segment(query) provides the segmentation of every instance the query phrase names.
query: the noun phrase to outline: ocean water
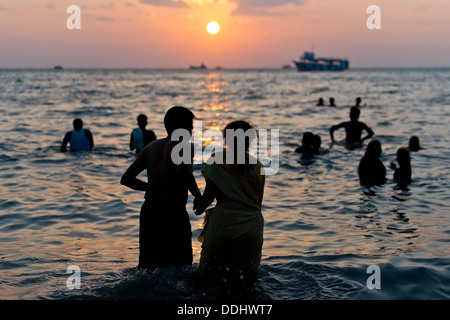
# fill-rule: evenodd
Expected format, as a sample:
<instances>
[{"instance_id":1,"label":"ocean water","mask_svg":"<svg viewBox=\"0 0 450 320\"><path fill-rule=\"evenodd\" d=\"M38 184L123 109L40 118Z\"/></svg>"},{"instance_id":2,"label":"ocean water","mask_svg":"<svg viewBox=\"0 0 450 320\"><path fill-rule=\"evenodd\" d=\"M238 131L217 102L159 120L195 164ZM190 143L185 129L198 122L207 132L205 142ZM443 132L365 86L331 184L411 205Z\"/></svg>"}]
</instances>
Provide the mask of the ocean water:
<instances>
[{"instance_id":1,"label":"ocean water","mask_svg":"<svg viewBox=\"0 0 450 320\"><path fill-rule=\"evenodd\" d=\"M194 273L199 261L202 245L197 241L203 218L193 215L191 195L188 205L193 233L194 263L192 267L159 269L152 273L137 269L139 212L144 195L120 185L120 177L136 157L127 147L138 113L145 113L150 118L147 128L153 129L158 137L164 137L163 117L166 110L173 105L182 105L191 109L203 123L203 129L222 128L232 119L250 119L260 129L280 129L280 159L278 173L267 177L262 211L265 219L263 257L256 287L252 291L227 297L238 298L285 300L310 299L450 299L450 219L449 215L450 99L450 69L353 69L340 73L302 73L292 70L216 70L202 71L180 70L9 70L0 70L0 299L218 299L224 293L196 287ZM348 150L341 144L329 144L329 126L348 119L349 108L358 95L367 105L361 109L361 120L373 129L383 148L382 160L386 167L388 181L385 185L369 189L359 186L357 167L365 149ZM407 188L399 188L392 180L393 171L388 167L399 147L406 146L411 135L419 135L423 149L411 154L413 181ZM92 152L60 153L59 148L65 132L72 129L72 119L80 117L94 136L95 148ZM305 162L294 151L305 131L312 131L322 137L322 153L315 159ZM69 290L67 267L77 265L81 271L81 288ZM371 264L379 267L380 289L370 289L367 283ZM335 97L337 108L314 106L319 97ZM205 187L198 163L194 172L200 188ZM344 139L344 131L335 133L337 140Z\"/></svg>"}]
</instances>

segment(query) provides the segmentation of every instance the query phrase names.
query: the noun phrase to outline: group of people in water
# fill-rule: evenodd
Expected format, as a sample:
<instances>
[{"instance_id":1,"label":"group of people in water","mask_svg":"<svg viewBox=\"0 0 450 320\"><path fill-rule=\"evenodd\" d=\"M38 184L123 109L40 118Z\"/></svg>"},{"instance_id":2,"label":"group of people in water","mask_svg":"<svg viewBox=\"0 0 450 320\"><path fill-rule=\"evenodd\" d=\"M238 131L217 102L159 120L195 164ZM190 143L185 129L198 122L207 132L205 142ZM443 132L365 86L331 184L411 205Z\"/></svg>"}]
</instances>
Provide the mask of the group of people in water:
<instances>
[{"instance_id":1,"label":"group of people in water","mask_svg":"<svg viewBox=\"0 0 450 320\"><path fill-rule=\"evenodd\" d=\"M358 168L359 181L362 186L369 187L386 183L386 169L380 158L382 151L382 147L379 140L371 140L368 144L364 155L360 161ZM339 129L344 128L346 133L345 140L346 148L353 149L361 147L364 141L372 138L374 134L373 130L364 123L359 121L361 100L358 96L356 100L356 105L350 108L350 121L345 121L331 127L329 131L331 142L335 143L334 132ZM391 161L390 168L394 170L393 178L400 186L404 186L410 183L412 174L410 155L410 151L417 151L421 148L418 136L411 136L408 148L402 147L397 150L397 156L396 163ZM308 131L303 134L302 143L295 151L302 154L302 159L309 159L319 154L319 150L321 143L320 136L315 135ZM361 136L364 130L368 134L361 138Z\"/></svg>"},{"instance_id":2,"label":"group of people in water","mask_svg":"<svg viewBox=\"0 0 450 320\"><path fill-rule=\"evenodd\" d=\"M192 162L176 164L172 160L172 151L178 144L185 143L192 148L191 161L194 156L194 147L188 142L181 140L172 140L172 133L178 129L187 130L192 136L194 114L185 107L175 106L168 110L163 120L168 135L164 138L155 140L143 149L121 178L121 184L133 189L145 192L145 200L140 213L139 246L139 262L138 267L153 270L157 268L192 264L193 260L191 224L186 208L189 191L194 198L194 214L199 215L205 213L203 230L198 240L202 243L201 257L196 273L200 286L217 286L232 290L250 287L255 283L262 255L263 233L264 222L261 210L265 182L262 163L250 161L249 149L251 141L250 136L245 139L245 160L241 163L226 164L226 152L239 152L235 150L228 150L220 154L216 153L211 157L214 161L206 163L202 171L206 183L203 194L199 190L193 172ZM233 121L224 128L225 144L227 144L225 130L248 130L254 127L246 121ZM145 169L149 180L143 181L136 177ZM216 200L215 207L209 207Z\"/></svg>"},{"instance_id":3,"label":"group of people in water","mask_svg":"<svg viewBox=\"0 0 450 320\"><path fill-rule=\"evenodd\" d=\"M194 156L194 146L184 140L172 140L172 133L178 129L185 129L192 135L194 115L189 109L181 106L174 106L167 111L164 118L164 124L167 134L165 138L157 139L153 131L144 129L148 123L145 114L137 117L138 127L132 131L130 139L130 150L137 152L137 157L121 177L121 184L134 190L145 192L145 199L140 211L139 222L139 259L138 268L153 270L170 266L193 265L192 233L189 215L186 209L189 191L193 195L194 214L199 215L204 214L203 230L198 238L202 245L201 257L196 274L200 285L217 286L231 290L238 290L254 286L262 255L264 221L261 210L265 183L264 167L259 160L251 161L249 150L252 137L245 136L245 160L241 163L227 163L225 153L230 152L240 152L240 150L228 150L225 132L229 130L241 130L245 132L253 127L249 122L241 120L231 122L224 128L225 150L222 154L213 154L201 171L206 184L202 195L200 191L193 173L193 162L177 164L172 160L172 150L181 143L187 143L191 149L192 160ZM360 163L358 171L362 185L381 184L385 182L386 169L379 159L382 149L379 140L372 140L367 146L366 152ZM346 132L346 141L353 147L372 137L374 133L368 126L359 121L360 109L356 105L350 109L350 121L341 123L330 128L330 138L334 141L333 131L344 128ZM74 129L66 134L60 150L65 152L68 143L71 150L91 150L94 146L92 134L89 130L83 129L82 119L75 119L73 123ZM399 166L392 164L395 179L411 179L411 170L409 152L419 150L418 137L411 138L410 149L400 148L397 153L397 162ZM308 132L303 135L302 146L295 151L314 156L320 154L321 139L319 135ZM143 170L147 171L147 182L137 178ZM366 131L367 135L361 139L362 131ZM215 199L217 204L210 208Z\"/></svg>"},{"instance_id":4,"label":"group of people in water","mask_svg":"<svg viewBox=\"0 0 450 320\"><path fill-rule=\"evenodd\" d=\"M354 107L364 107L365 105L365 104L363 105L361 104L362 100L360 97L357 97L355 103ZM337 107L337 105L335 103L335 99L334 97L330 97L329 100L329 107ZM320 97L317 102L316 106L325 106L324 103L324 99L321 97Z\"/></svg>"},{"instance_id":5,"label":"group of people in water","mask_svg":"<svg viewBox=\"0 0 450 320\"><path fill-rule=\"evenodd\" d=\"M67 132L64 137L60 149L61 152L67 152L67 145L70 145L70 151L83 151L92 150L94 147L94 140L91 131L87 129L83 129L83 120L78 118L73 120L73 130ZM146 145L157 139L153 130L147 130L146 126L148 122L146 115L140 114L137 119L138 128L133 129L130 138L129 146L131 151L135 151L138 155Z\"/></svg>"},{"instance_id":6,"label":"group of people in water","mask_svg":"<svg viewBox=\"0 0 450 320\"><path fill-rule=\"evenodd\" d=\"M189 192L194 196L194 214L199 215L205 213L203 230L198 240L202 243L201 259L196 273L199 286L218 286L231 291L252 287L256 280L262 254L264 220L261 211L265 181L263 165L258 161L251 161L249 151L252 137L245 137L245 156L243 162L226 163L228 152L235 152L235 159L239 150L227 151L210 156L215 160L204 165L202 172L206 185L202 195L199 189L193 171L192 161L188 163L175 164L172 158L172 149L181 143L189 143L182 140L171 141L173 132L178 129L185 129L192 135L194 115L189 109L177 105L168 110L164 118L164 125L168 135L160 139L150 130L146 130L147 118L142 115L138 115L138 127L132 131L130 139L130 150L135 150L138 156L121 177L121 184L135 190L145 192L145 199L140 211L139 224L139 257L138 268L150 270L172 266L193 265L192 233L189 215L186 209ZM68 143L71 151L93 149L93 140L91 132L83 128L82 119L74 119L74 129L66 134L60 150L65 152ZM233 121L224 128L225 143L227 130L241 130L246 131L254 127L246 121ZM138 176L143 170L147 171L147 181L140 180ZM194 159L194 148L190 154ZM216 200L214 208L209 206Z\"/></svg>"}]
</instances>

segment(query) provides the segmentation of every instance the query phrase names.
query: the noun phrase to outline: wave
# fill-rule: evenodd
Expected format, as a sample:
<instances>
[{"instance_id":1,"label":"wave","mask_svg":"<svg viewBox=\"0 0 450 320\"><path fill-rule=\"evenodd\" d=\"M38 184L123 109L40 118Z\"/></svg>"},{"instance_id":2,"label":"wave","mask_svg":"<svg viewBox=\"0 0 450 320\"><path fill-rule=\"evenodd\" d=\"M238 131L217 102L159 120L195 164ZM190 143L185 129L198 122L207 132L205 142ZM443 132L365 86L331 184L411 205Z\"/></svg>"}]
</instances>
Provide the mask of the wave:
<instances>
[{"instance_id":1,"label":"wave","mask_svg":"<svg viewBox=\"0 0 450 320\"><path fill-rule=\"evenodd\" d=\"M84 282L85 289L62 293L53 293L51 297L57 299L151 300L218 300L222 299L283 300L357 300L388 299L397 300L446 299L450 298L450 274L448 259L425 259L429 267L415 266L416 262L425 263L416 259L401 261L394 257L391 261L385 262L357 255L328 255L315 257L293 256L274 256L263 260L259 270L258 283L250 290L238 293L226 292L218 288L203 288L196 283L196 272L198 265L157 269L153 272L136 268L129 268L109 273L107 278L99 279L94 276ZM371 288L368 283L373 272L368 267L373 265L379 266L380 275L380 289Z\"/></svg>"}]
</instances>

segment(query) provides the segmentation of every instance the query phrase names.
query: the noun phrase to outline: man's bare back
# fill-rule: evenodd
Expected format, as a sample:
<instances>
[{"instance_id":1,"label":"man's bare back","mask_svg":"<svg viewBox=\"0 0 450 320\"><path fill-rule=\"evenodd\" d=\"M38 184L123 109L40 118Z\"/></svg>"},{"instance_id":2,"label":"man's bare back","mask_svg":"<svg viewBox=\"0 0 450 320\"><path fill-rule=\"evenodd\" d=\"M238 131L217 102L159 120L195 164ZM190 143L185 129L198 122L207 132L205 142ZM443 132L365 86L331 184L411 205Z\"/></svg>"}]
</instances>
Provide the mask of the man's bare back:
<instances>
[{"instance_id":1,"label":"man's bare back","mask_svg":"<svg viewBox=\"0 0 450 320\"><path fill-rule=\"evenodd\" d=\"M345 128L346 134L346 143L361 143L366 140L372 137L374 133L365 123L358 121L360 113L359 109L356 107L352 107L350 110L350 121L343 122L330 128L330 137L332 142L334 142L334 131L335 131L341 128ZM365 137L361 138L361 135L364 130L368 133Z\"/></svg>"},{"instance_id":2,"label":"man's bare back","mask_svg":"<svg viewBox=\"0 0 450 320\"><path fill-rule=\"evenodd\" d=\"M134 163L124 175L122 179L122 183L130 187L130 188L147 192L147 196L154 198L169 200L186 204L187 200L187 193L190 186L189 181L189 171L192 172L192 166L188 164L175 165L172 158L172 149L179 143L184 143L186 142L172 141L168 136L166 138L155 140L143 149ZM148 180L146 184L135 177L146 169ZM191 159L193 159L193 146L191 146Z\"/></svg>"},{"instance_id":3,"label":"man's bare back","mask_svg":"<svg viewBox=\"0 0 450 320\"><path fill-rule=\"evenodd\" d=\"M156 140L147 145L139 154L136 159L125 172L120 180L122 184L134 190L145 191L145 201L141 209L140 218L139 241L139 263L138 267L151 269L175 265L192 264L191 228L186 207L189 190L195 198L200 198L201 195L192 172L193 145L186 141L171 140L172 133L177 129L183 129L192 132L192 123L194 116L189 110L183 107L173 107L167 113L164 121L168 135L166 138ZM179 147L188 146L180 150L191 150L190 163L179 163L177 157L175 146ZM147 169L147 182L142 181L137 176Z\"/></svg>"}]
</instances>

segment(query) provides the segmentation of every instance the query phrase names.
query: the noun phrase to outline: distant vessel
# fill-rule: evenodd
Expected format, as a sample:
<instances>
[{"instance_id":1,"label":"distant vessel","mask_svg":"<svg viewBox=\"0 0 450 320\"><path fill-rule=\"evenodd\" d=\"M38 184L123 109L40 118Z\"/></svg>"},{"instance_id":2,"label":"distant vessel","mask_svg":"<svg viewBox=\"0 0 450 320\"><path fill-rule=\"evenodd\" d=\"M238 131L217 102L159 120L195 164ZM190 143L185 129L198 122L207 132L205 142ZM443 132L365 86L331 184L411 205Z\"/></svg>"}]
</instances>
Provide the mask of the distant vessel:
<instances>
[{"instance_id":1,"label":"distant vessel","mask_svg":"<svg viewBox=\"0 0 450 320\"><path fill-rule=\"evenodd\" d=\"M54 69L57 70L61 70L64 68L62 66L58 65L54 66Z\"/></svg>"},{"instance_id":2,"label":"distant vessel","mask_svg":"<svg viewBox=\"0 0 450 320\"><path fill-rule=\"evenodd\" d=\"M291 69L292 68L290 64L285 64L287 65L283 65L282 68L283 69Z\"/></svg>"},{"instance_id":3,"label":"distant vessel","mask_svg":"<svg viewBox=\"0 0 450 320\"><path fill-rule=\"evenodd\" d=\"M342 71L349 68L349 62L347 59L327 58L316 58L314 52L304 52L304 55L300 57L300 61L293 61L297 67L298 71Z\"/></svg>"},{"instance_id":4,"label":"distant vessel","mask_svg":"<svg viewBox=\"0 0 450 320\"><path fill-rule=\"evenodd\" d=\"M207 68L203 63L199 66L190 66L190 69L200 70L207 69Z\"/></svg>"}]
</instances>

